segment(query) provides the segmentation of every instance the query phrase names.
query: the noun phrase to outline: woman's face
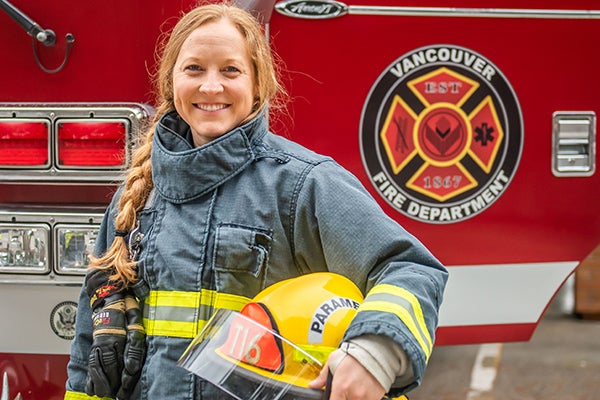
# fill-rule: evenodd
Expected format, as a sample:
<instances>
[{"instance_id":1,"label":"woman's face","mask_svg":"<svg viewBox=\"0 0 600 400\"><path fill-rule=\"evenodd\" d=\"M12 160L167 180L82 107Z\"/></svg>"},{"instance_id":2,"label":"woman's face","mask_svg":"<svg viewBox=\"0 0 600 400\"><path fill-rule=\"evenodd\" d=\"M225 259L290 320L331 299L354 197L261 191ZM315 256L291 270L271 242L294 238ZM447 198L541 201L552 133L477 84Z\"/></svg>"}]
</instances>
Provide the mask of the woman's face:
<instances>
[{"instance_id":1,"label":"woman's face","mask_svg":"<svg viewBox=\"0 0 600 400\"><path fill-rule=\"evenodd\" d=\"M198 147L211 141L238 126L252 111L255 94L254 69L247 48L246 40L230 21L225 18L202 25L193 31L181 47L173 72L173 90L175 107L180 116L190 125L193 136L194 145Z\"/></svg>"}]
</instances>

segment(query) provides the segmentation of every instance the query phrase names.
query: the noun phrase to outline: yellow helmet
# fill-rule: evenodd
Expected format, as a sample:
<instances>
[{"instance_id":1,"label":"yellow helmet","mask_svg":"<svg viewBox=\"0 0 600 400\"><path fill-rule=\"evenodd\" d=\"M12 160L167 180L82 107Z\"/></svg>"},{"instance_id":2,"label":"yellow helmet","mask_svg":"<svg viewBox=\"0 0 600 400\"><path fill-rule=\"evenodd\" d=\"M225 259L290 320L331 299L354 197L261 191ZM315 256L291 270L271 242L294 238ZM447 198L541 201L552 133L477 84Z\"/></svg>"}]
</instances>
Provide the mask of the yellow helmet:
<instances>
[{"instance_id":1,"label":"yellow helmet","mask_svg":"<svg viewBox=\"0 0 600 400\"><path fill-rule=\"evenodd\" d=\"M363 298L362 293L354 283L344 276L327 272L309 274L279 282L263 290L238 312L227 310L218 310L191 344L179 361L180 365L240 400L281 399L322 399L322 391L308 388L308 384L317 377L329 354L338 347Z\"/></svg>"}]
</instances>

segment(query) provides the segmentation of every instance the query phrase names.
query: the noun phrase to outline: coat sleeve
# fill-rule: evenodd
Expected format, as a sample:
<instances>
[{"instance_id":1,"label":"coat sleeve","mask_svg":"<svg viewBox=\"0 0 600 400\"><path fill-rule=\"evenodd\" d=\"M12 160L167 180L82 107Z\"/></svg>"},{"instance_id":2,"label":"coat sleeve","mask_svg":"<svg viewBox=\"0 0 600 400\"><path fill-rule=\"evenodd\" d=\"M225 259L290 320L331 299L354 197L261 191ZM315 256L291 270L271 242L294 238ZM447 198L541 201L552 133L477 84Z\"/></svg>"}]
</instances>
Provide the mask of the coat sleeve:
<instances>
[{"instance_id":1,"label":"coat sleeve","mask_svg":"<svg viewBox=\"0 0 600 400\"><path fill-rule=\"evenodd\" d=\"M386 214L356 178L333 161L327 161L314 166L306 175L298 194L294 236L295 255L299 270L327 270L347 276L356 283L366 296L355 317L346 332L344 341L368 334L385 335L401 346L407 354L413 370L415 379L401 388L392 388L393 395L405 392L417 386L420 382L433 347L438 320L438 314L447 278L447 271L422 243Z\"/></svg>"},{"instance_id":2,"label":"coat sleeve","mask_svg":"<svg viewBox=\"0 0 600 400\"><path fill-rule=\"evenodd\" d=\"M79 297L76 318L76 325L75 336L71 344L70 357L67 367L67 376L65 400L84 399L98 399L98 397L90 397L85 394L85 385L87 377L88 360L92 339L92 320L89 297L86 292L85 287L82 286ZM114 208L111 204L105 214L99 230L95 245L94 252L95 256L99 256L104 253L114 238ZM112 203L116 201L114 197Z\"/></svg>"}]
</instances>

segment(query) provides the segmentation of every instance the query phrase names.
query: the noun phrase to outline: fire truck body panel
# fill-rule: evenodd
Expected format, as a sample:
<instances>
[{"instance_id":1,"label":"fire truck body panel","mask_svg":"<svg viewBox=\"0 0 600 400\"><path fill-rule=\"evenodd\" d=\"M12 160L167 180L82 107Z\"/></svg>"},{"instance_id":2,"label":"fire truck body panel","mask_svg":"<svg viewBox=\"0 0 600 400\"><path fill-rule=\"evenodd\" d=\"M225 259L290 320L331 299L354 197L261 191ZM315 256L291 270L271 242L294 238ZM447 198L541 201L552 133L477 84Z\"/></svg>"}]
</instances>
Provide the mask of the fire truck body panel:
<instances>
[{"instance_id":1,"label":"fire truck body panel","mask_svg":"<svg viewBox=\"0 0 600 400\"><path fill-rule=\"evenodd\" d=\"M136 102L147 103L153 97L149 87L148 70L154 63L154 47L162 26L168 18L177 16L180 10L188 8L191 3L182 1L165 2L149 10L147 2L133 1L124 5L118 1L112 0L103 3L101 8L96 4L78 2L71 0L61 0L51 5L37 2L13 1L12 3L44 29L52 29L56 35L56 46L46 47L41 43L36 44L40 61L47 69L54 69L60 66L65 57L67 42L65 36L70 33L74 36L71 52L65 65L68 70L49 74L42 71L35 61L32 48L32 38L5 13L0 12L0 23L3 27L3 40L0 46L2 53L11 55L2 66L3 73L14 78L4 80L2 103L10 103L115 102L124 99L136 99Z\"/></svg>"},{"instance_id":2,"label":"fire truck body panel","mask_svg":"<svg viewBox=\"0 0 600 400\"><path fill-rule=\"evenodd\" d=\"M596 117L600 110L596 95L600 90L595 68L600 13L594 1L533 1L525 9L519 1L423 1L415 8L390 0L352 0L345 3L289 0L275 3L258 1L251 5L262 10L271 44L283 62L282 77L290 95L289 115L279 114L271 117L272 130L333 158L357 176L385 211L425 243L451 271L435 340L437 345L528 340L557 290L600 241L599 174L595 171ZM0 335L0 373L7 372L11 399L20 391L24 399L61 399L73 320L85 262L103 212L119 182L139 130L151 117L153 96L148 74L154 69L156 41L193 2L185 0L150 5L140 1L96 4L59 0L49 4L16 0L12 3L41 26L57 33L54 47L34 42L14 20L0 10L0 52L8 55L0 67L4 79L0 95L0 314L5 323ZM24 152L25 142L37 146L38 153ZM27 132L24 143L17 130L38 129L38 133ZM111 134L119 135L120 147L111 145ZM69 46L66 35L72 34L75 40ZM100 153L103 165L92 162ZM74 131L64 129L73 122Z\"/></svg>"},{"instance_id":3,"label":"fire truck body panel","mask_svg":"<svg viewBox=\"0 0 600 400\"><path fill-rule=\"evenodd\" d=\"M595 46L599 21L583 11L578 17L575 9L548 11L548 2L537 9L517 8L505 11L518 4L490 4L488 9L474 9L435 9L449 5L434 1L419 7L402 7L394 1L347 2L348 14L333 18L306 18L298 1L290 15L273 13L270 28L276 50L285 62L294 101L291 138L326 154L330 154L359 177L387 211L431 248L450 269L450 277L441 314L437 344L514 340L527 340L556 290L598 243L600 235L600 215L595 212L599 197L598 176L557 176L553 170L553 157L557 157L553 142L554 116L592 116L590 129L594 130L598 105L593 96L600 84L595 78L589 50ZM384 179L379 179L377 162L385 163L386 154L365 149L364 130L368 113L376 110L383 114L394 92L377 86L396 68L396 74L426 70L428 52L434 58L448 51L450 62L439 59L429 64L441 67L458 64L485 79L487 66L496 76L501 75L514 96L513 112L520 113L521 126L515 125L513 132L521 130L521 144L504 159L506 179L501 180L502 192L490 196L490 205L474 215L459 214L443 221L432 212L445 209L443 201L430 208L425 201L412 209L405 207L401 216L387 185L391 173ZM512 101L506 87L492 87L498 92L493 104ZM467 59L452 63L452 51L467 53L477 60L467 67ZM381 135L386 126L382 121L374 134ZM475 7L472 3L465 2L464 7Z\"/></svg>"},{"instance_id":4,"label":"fire truck body panel","mask_svg":"<svg viewBox=\"0 0 600 400\"><path fill-rule=\"evenodd\" d=\"M3 284L0 296L0 309L4 315L13 315L17 309L23 316L18 319L19 323L11 326L11 336L3 336L1 347L3 352L42 354L65 354L69 352L70 343L57 335L54 331L56 324L51 320L56 318L59 323L68 328L64 333L72 333L73 313L71 308L65 306L64 302L78 299L80 288L72 286L63 286L43 284ZM35 297L31 296L32 292L36 293ZM39 323L44 320L44 324Z\"/></svg>"},{"instance_id":5,"label":"fire truck body panel","mask_svg":"<svg viewBox=\"0 0 600 400\"><path fill-rule=\"evenodd\" d=\"M589 51L597 42L598 20L565 19L553 20L456 17L402 17L349 15L326 21L296 19L274 14L270 23L277 50L289 70L294 107L293 139L310 144L319 151L332 155L365 182L371 181L361 160L355 155L361 152L358 131L366 97L379 75L399 57L412 50L433 44L454 44L487 56L509 80L518 98L523 116L524 138L518 169L504 193L489 207L475 217L460 220L460 225L431 223L403 217L402 224L428 244L435 243L436 254L449 265L580 260L583 250L588 253L597 245L600 228L598 216L593 213L598 198L597 177L559 179L552 174L551 165L552 114L561 111L599 111L593 96L600 84L593 79L594 70ZM383 206L392 215L398 216L398 211L383 201ZM308 47L314 56L307 58L301 49ZM577 32L576 37L564 38L564 32ZM473 251L457 252L457 245ZM381 200L370 182L367 186ZM338 41L328 40L334 31ZM360 26L360 35L352 34ZM478 243L486 251L477 251Z\"/></svg>"}]
</instances>

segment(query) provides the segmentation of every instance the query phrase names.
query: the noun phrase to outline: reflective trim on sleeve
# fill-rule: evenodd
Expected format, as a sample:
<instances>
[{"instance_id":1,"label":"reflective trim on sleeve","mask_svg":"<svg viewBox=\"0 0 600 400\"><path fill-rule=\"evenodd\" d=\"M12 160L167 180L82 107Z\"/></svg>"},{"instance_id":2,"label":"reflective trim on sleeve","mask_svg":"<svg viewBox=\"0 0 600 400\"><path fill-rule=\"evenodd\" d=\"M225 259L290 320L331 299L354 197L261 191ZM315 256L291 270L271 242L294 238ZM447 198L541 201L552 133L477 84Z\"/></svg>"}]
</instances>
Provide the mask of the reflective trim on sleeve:
<instances>
[{"instance_id":1,"label":"reflective trim on sleeve","mask_svg":"<svg viewBox=\"0 0 600 400\"><path fill-rule=\"evenodd\" d=\"M217 308L221 308L235 311L239 311L250 299L243 296L221 293L211 290L203 290L199 292L165 291L151 291L148 297L144 300L143 315L143 323L147 336L163 336L185 338L194 338Z\"/></svg>"},{"instance_id":2,"label":"reflective trim on sleeve","mask_svg":"<svg viewBox=\"0 0 600 400\"><path fill-rule=\"evenodd\" d=\"M405 289L387 284L381 284L372 288L359 308L357 312L366 311L376 311L392 313L399 317L409 330L419 344L428 361L433 345L431 337L426 325L421 307L417 298L412 293Z\"/></svg>"},{"instance_id":3,"label":"reflective trim on sleeve","mask_svg":"<svg viewBox=\"0 0 600 400\"><path fill-rule=\"evenodd\" d=\"M64 400L111 400L113 399L102 397L104 398L102 398L95 396L88 396L87 394L83 393L68 391L66 391L64 398Z\"/></svg>"}]
</instances>

